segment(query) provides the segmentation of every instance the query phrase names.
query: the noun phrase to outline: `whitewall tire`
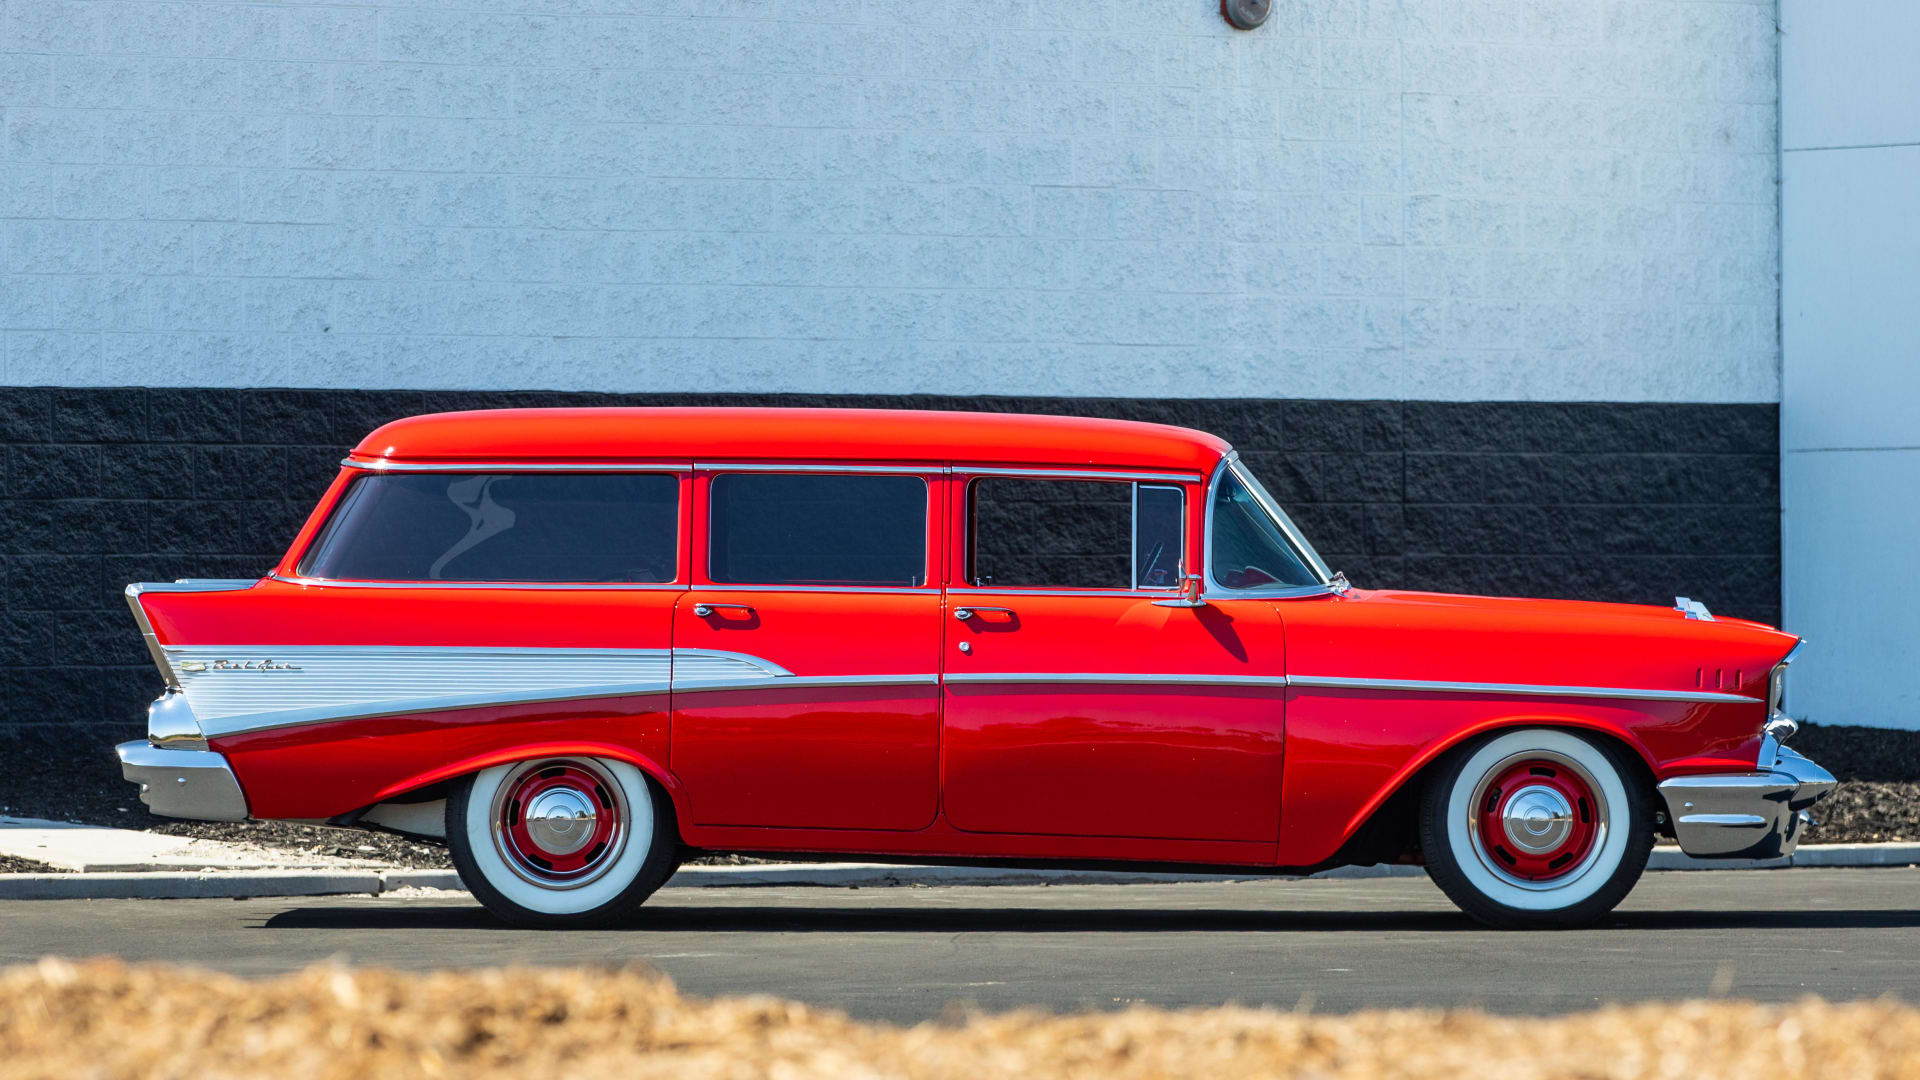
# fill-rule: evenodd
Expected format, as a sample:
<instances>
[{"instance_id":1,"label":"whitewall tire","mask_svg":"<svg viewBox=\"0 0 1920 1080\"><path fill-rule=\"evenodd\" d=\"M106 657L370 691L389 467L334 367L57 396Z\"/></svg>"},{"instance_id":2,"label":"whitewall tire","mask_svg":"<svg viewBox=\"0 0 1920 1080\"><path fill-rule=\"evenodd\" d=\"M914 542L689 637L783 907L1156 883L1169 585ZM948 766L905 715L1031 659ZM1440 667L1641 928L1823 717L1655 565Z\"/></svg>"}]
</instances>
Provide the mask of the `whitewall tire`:
<instances>
[{"instance_id":1,"label":"whitewall tire","mask_svg":"<svg viewBox=\"0 0 1920 1080\"><path fill-rule=\"evenodd\" d=\"M633 764L605 758L567 756L526 760L487 769L458 780L447 801L447 838L461 881L488 910L511 925L535 927L592 926L617 921L642 903L677 868L679 844L670 801Z\"/></svg>"},{"instance_id":2,"label":"whitewall tire","mask_svg":"<svg viewBox=\"0 0 1920 1080\"><path fill-rule=\"evenodd\" d=\"M1504 928L1570 927L1590 923L1620 903L1643 873L1653 842L1650 792L1637 764L1612 744L1566 730L1535 728L1503 732L1472 742L1446 759L1430 778L1422 795L1419 835L1430 876L1463 911L1481 922Z\"/></svg>"}]
</instances>

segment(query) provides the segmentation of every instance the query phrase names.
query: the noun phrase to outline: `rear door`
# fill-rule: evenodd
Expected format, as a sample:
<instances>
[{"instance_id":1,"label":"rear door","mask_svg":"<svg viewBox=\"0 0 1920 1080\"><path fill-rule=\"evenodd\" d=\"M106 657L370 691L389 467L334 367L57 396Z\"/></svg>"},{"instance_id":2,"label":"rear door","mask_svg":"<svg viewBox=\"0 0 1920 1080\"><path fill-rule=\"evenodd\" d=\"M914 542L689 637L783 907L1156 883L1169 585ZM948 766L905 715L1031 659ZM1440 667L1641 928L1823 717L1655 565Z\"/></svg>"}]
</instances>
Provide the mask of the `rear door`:
<instances>
[{"instance_id":1,"label":"rear door","mask_svg":"<svg viewBox=\"0 0 1920 1080\"><path fill-rule=\"evenodd\" d=\"M700 468L695 481L695 582L674 612L675 649L671 765L685 787L696 825L908 830L929 826L937 810L940 590L936 575L943 470L876 467L868 469L712 465Z\"/></svg>"}]
</instances>

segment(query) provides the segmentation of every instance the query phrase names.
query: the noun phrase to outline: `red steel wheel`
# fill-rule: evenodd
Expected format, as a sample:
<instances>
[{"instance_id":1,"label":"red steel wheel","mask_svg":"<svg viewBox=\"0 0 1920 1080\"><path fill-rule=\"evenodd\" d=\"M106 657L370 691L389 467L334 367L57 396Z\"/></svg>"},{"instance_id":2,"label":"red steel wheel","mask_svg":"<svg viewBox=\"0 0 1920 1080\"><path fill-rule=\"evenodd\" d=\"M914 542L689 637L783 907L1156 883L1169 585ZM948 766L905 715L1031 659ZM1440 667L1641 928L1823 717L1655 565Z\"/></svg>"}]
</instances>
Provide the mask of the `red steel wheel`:
<instances>
[{"instance_id":1,"label":"red steel wheel","mask_svg":"<svg viewBox=\"0 0 1920 1080\"><path fill-rule=\"evenodd\" d=\"M1567 758L1551 754L1520 754L1497 765L1480 783L1474 797L1476 846L1488 868L1518 883L1545 885L1582 869L1606 828L1606 804L1595 796L1592 779Z\"/></svg>"},{"instance_id":2,"label":"red steel wheel","mask_svg":"<svg viewBox=\"0 0 1920 1080\"><path fill-rule=\"evenodd\" d=\"M496 848L510 869L522 878L548 888L572 888L595 880L614 862L627 838L628 808L619 784L588 761L578 759L532 761L516 769L500 786L494 800L492 818Z\"/></svg>"}]
</instances>

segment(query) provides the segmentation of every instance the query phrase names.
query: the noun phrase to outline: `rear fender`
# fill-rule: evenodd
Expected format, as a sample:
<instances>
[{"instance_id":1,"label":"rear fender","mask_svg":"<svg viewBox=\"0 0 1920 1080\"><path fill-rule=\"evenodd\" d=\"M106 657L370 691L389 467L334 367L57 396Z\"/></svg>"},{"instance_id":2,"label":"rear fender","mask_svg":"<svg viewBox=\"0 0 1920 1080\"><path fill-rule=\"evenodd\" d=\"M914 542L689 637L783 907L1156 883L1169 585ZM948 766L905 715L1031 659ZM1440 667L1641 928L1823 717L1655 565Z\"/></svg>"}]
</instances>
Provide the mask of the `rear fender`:
<instances>
[{"instance_id":1,"label":"rear fender","mask_svg":"<svg viewBox=\"0 0 1920 1080\"><path fill-rule=\"evenodd\" d=\"M683 789L667 770L649 756L609 743L581 741L555 741L506 748L458 760L397 782L379 791L369 806L392 801L413 791L481 771L499 765L546 757L583 756L613 759L633 765L666 792L673 806L677 822L690 820L690 809Z\"/></svg>"}]
</instances>

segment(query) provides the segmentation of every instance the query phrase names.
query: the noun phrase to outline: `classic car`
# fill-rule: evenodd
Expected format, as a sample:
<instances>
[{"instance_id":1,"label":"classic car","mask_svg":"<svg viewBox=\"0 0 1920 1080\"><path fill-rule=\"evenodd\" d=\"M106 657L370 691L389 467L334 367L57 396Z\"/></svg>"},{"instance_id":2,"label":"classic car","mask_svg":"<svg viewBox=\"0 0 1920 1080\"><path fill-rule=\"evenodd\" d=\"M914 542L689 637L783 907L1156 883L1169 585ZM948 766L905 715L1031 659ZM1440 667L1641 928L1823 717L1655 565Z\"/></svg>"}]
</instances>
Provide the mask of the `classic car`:
<instances>
[{"instance_id":1,"label":"classic car","mask_svg":"<svg viewBox=\"0 0 1920 1080\"><path fill-rule=\"evenodd\" d=\"M1796 727L1781 710L1796 637L1680 599L1674 608L1358 589L1330 569L1233 449L1207 433L1152 424L1044 416L843 410L577 408L442 413L390 422L357 445L279 564L265 579L132 584L126 596L167 688L149 709L149 738L117 747L124 771L155 814L216 820L297 819L443 839L472 895L509 924L597 925L629 915L690 855L724 853L990 865L1171 867L1290 874L1349 864L1416 863L1471 917L1506 928L1590 923L1627 895L1661 835L1696 857L1765 857L1791 852L1833 777L1783 744Z\"/></svg>"}]
</instances>

